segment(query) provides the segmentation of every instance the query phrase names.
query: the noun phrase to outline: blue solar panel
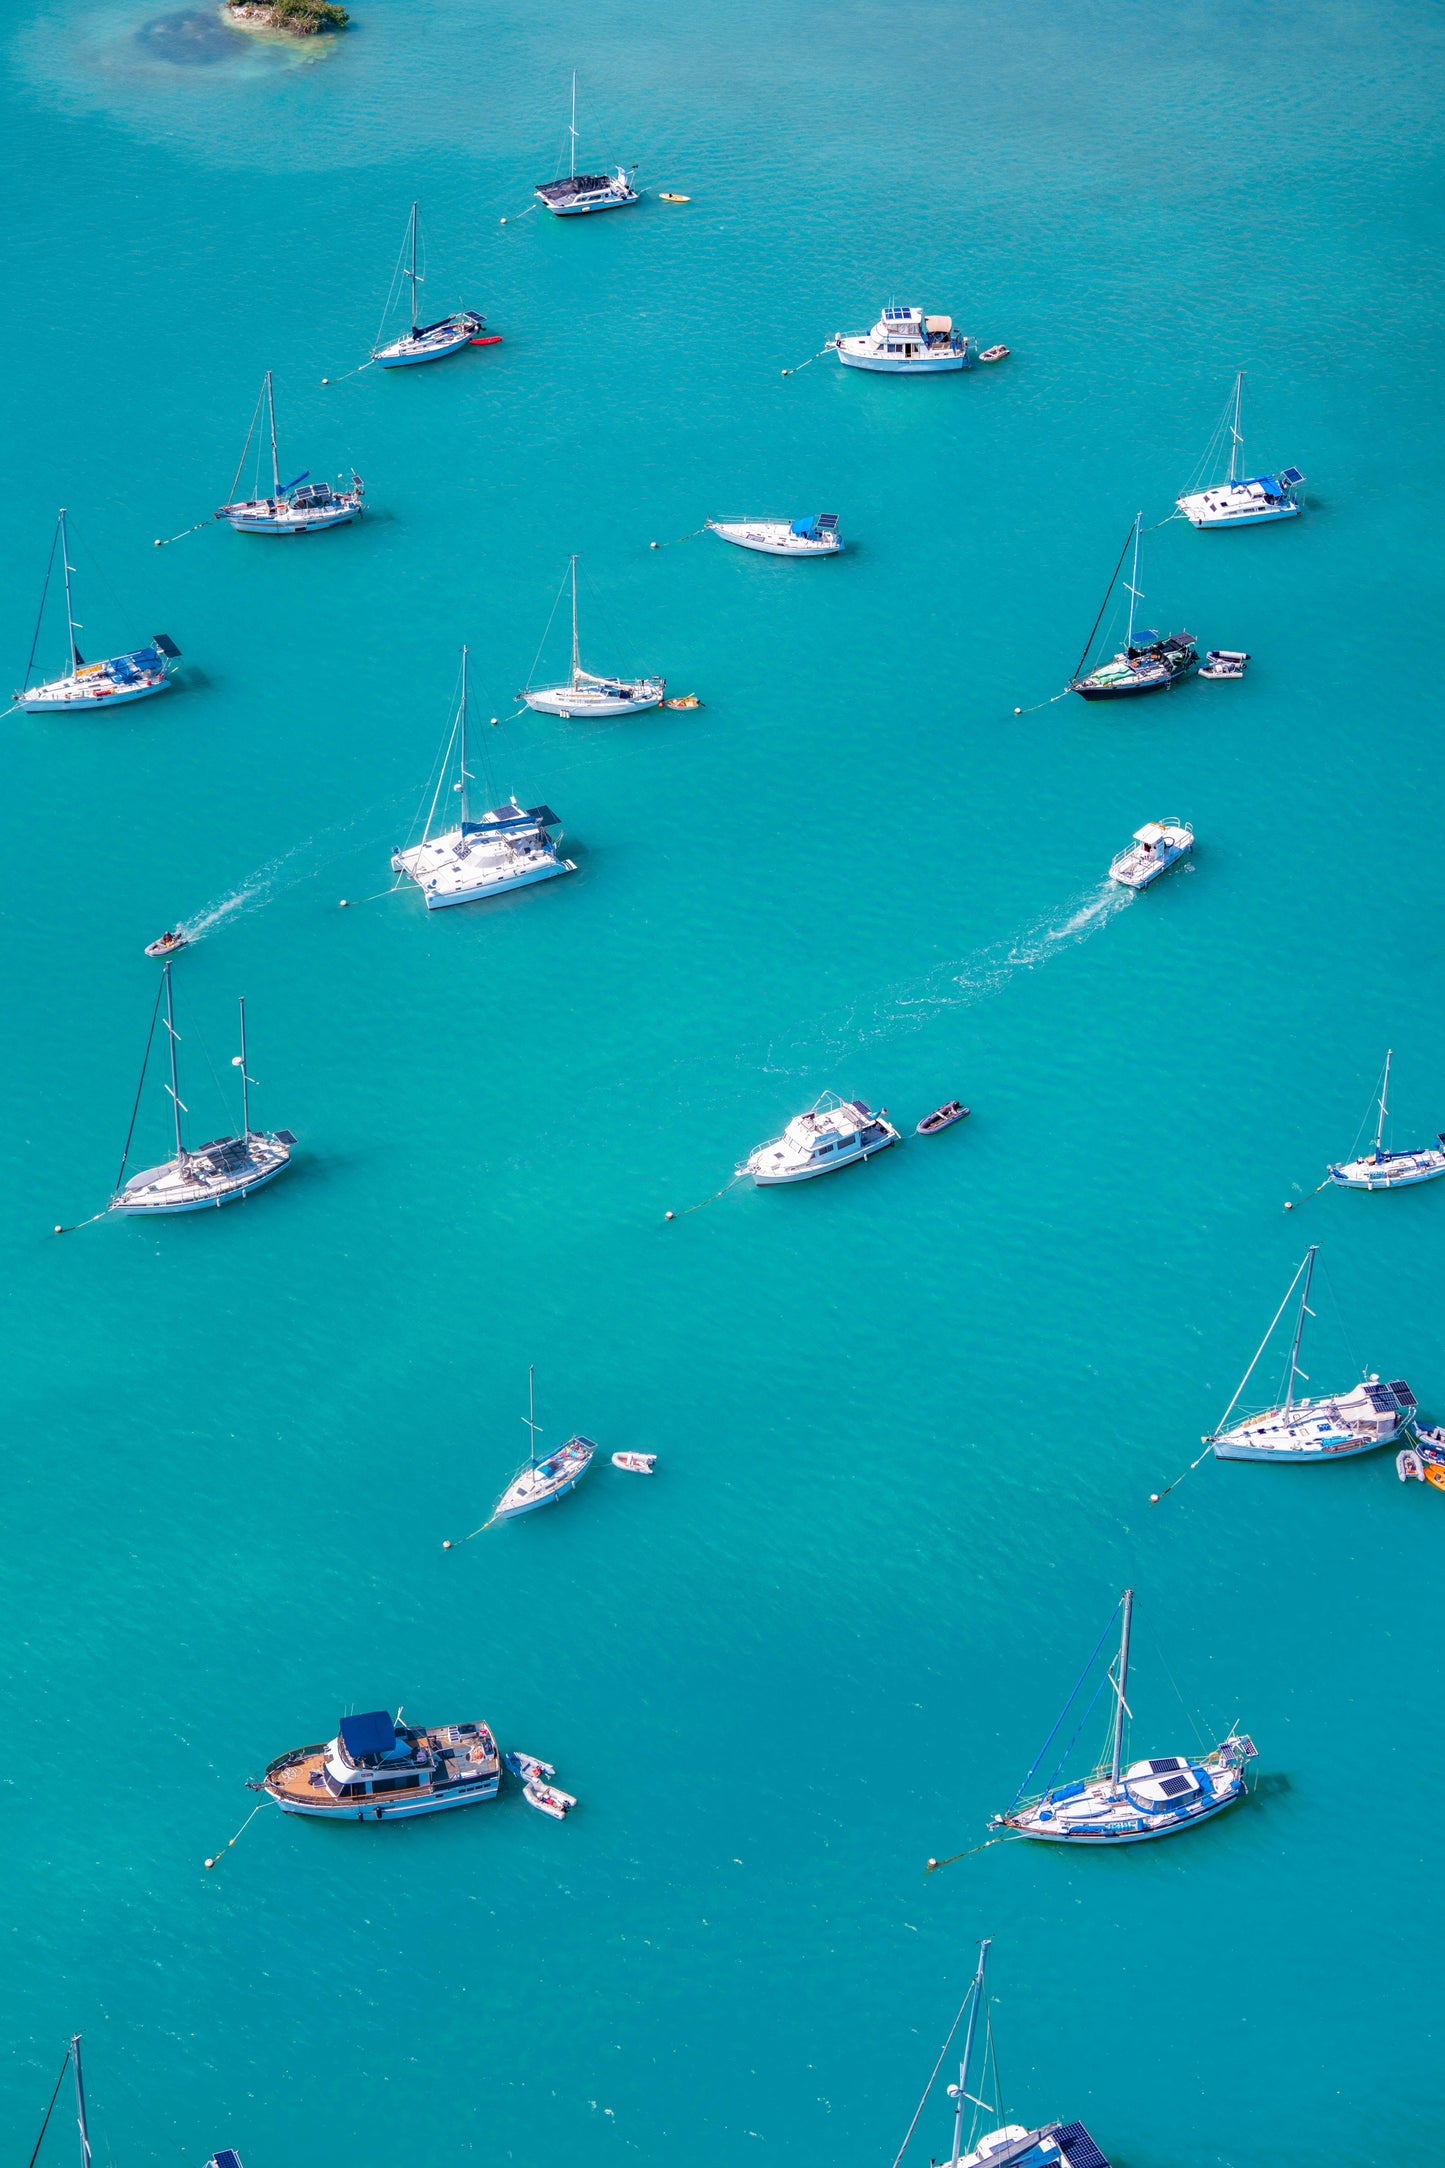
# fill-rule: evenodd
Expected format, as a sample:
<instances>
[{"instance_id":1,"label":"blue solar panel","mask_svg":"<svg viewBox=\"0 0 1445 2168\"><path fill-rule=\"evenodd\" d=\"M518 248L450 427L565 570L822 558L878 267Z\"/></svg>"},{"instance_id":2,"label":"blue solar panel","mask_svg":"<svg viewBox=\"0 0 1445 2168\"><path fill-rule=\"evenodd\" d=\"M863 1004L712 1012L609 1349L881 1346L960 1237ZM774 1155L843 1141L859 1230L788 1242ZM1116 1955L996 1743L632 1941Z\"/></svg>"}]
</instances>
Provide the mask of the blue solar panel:
<instances>
[{"instance_id":1,"label":"blue solar panel","mask_svg":"<svg viewBox=\"0 0 1445 2168\"><path fill-rule=\"evenodd\" d=\"M1054 2135L1071 2168L1110 2168L1110 2164L1083 2125L1077 2122L1057 2128Z\"/></svg>"},{"instance_id":2,"label":"blue solar panel","mask_svg":"<svg viewBox=\"0 0 1445 2168\"><path fill-rule=\"evenodd\" d=\"M239 2156L233 2149L225 2149L213 2155L207 2168L243 2168Z\"/></svg>"},{"instance_id":3,"label":"blue solar panel","mask_svg":"<svg viewBox=\"0 0 1445 2168\"><path fill-rule=\"evenodd\" d=\"M1416 1397L1404 1380L1389 1381L1389 1390L1399 1405L1403 1408L1415 1409L1418 1405Z\"/></svg>"}]
</instances>

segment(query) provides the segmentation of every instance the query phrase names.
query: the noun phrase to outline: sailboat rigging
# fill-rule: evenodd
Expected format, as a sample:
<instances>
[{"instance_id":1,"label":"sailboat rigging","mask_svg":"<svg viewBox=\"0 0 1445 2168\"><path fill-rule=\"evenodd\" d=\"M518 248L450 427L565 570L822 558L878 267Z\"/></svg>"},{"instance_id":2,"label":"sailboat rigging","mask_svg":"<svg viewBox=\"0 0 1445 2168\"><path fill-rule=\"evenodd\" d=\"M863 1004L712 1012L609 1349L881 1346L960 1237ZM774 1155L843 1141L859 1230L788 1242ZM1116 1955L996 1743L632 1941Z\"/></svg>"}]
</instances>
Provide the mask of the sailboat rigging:
<instances>
[{"instance_id":1,"label":"sailboat rigging","mask_svg":"<svg viewBox=\"0 0 1445 2168\"><path fill-rule=\"evenodd\" d=\"M1132 568L1126 586L1129 600L1125 645L1114 656L1086 672L1084 668L1131 544L1127 539L1068 689L1089 701L1120 698L1167 689L1183 681L1199 663L1194 636L1187 632L1163 635L1149 628L1136 635L1137 606L1143 595L1138 583L1142 516L1139 512L1131 530Z\"/></svg>"},{"instance_id":2,"label":"sailboat rigging","mask_svg":"<svg viewBox=\"0 0 1445 2168\"><path fill-rule=\"evenodd\" d=\"M1438 1133L1436 1144L1407 1150L1391 1150L1383 1147L1383 1132L1388 1113L1387 1099L1393 1050L1388 1050L1378 1096L1378 1116L1372 1150L1368 1154L1328 1168L1328 1180L1337 1186L1368 1191L1415 1185L1445 1176L1445 1133Z\"/></svg>"},{"instance_id":3,"label":"sailboat rigging","mask_svg":"<svg viewBox=\"0 0 1445 2168\"><path fill-rule=\"evenodd\" d=\"M1242 408L1244 371L1237 374L1232 395L1204 457L1207 465L1227 428L1231 447L1226 480L1182 494L1176 500L1178 509L1196 529L1233 527L1277 521L1297 516L1301 509L1298 491L1306 478L1297 467L1288 467L1275 474L1261 474L1245 479L1239 478L1243 460Z\"/></svg>"},{"instance_id":4,"label":"sailboat rigging","mask_svg":"<svg viewBox=\"0 0 1445 2168\"><path fill-rule=\"evenodd\" d=\"M180 1037L175 1027L171 962L166 961L163 969L137 1093L137 1111L144 1088L159 1017L167 1038L168 1080L164 1087L172 1103L174 1157L125 1179L134 1130L135 1113L108 1209L117 1215L142 1217L193 1211L237 1201L274 1178L288 1166L296 1139L290 1130L258 1131L250 1124L249 1091L256 1082L248 1072L244 997L240 1002L240 1053L231 1060L240 1071L242 1118L241 1131L192 1149L186 1144L182 1117L189 1111L180 1095L178 1052Z\"/></svg>"},{"instance_id":5,"label":"sailboat rigging","mask_svg":"<svg viewBox=\"0 0 1445 2168\"><path fill-rule=\"evenodd\" d=\"M461 309L428 324L419 323L419 286L425 282L425 271L418 268L419 219L417 201L412 201L401 259L383 315L383 328L390 310L398 279L410 288L410 329L384 344L379 333L370 358L384 369L404 367L445 358L467 344L500 344L499 336L485 337L485 318L473 310Z\"/></svg>"},{"instance_id":6,"label":"sailboat rigging","mask_svg":"<svg viewBox=\"0 0 1445 2168\"><path fill-rule=\"evenodd\" d=\"M1318 1245L1310 1246L1216 1430L1200 1439L1220 1459L1271 1461L1296 1464L1341 1459L1376 1449L1409 1431L1417 1412L1417 1400L1405 1379L1382 1383L1377 1372L1368 1373L1361 1382L1340 1395L1296 1396L1297 1380L1311 1381L1298 1365L1306 1317L1314 1314L1307 1306ZM1300 1291L1283 1398L1275 1404L1232 1423L1232 1417L1297 1287Z\"/></svg>"},{"instance_id":7,"label":"sailboat rigging","mask_svg":"<svg viewBox=\"0 0 1445 2168\"><path fill-rule=\"evenodd\" d=\"M336 527L358 519L363 513L364 482L353 470L351 490L337 492L324 482L312 482L306 469L285 485L280 485L273 377L267 369L232 485L233 498L254 439L257 443L257 474L252 498L229 502L216 510L214 518L226 521L234 531L280 535L301 534ZM265 497L259 491L259 466L269 443L271 492ZM266 417L266 429L260 429L263 410Z\"/></svg>"},{"instance_id":8,"label":"sailboat rigging","mask_svg":"<svg viewBox=\"0 0 1445 2168\"><path fill-rule=\"evenodd\" d=\"M572 77L571 119L569 127L570 159L568 177L536 186L534 193L547 209L559 217L602 211L637 203L641 197L634 185L636 167L625 168L620 165L610 174L578 174L576 154L577 137L576 118L577 75L574 69Z\"/></svg>"},{"instance_id":9,"label":"sailboat rigging","mask_svg":"<svg viewBox=\"0 0 1445 2168\"><path fill-rule=\"evenodd\" d=\"M554 841L552 830L561 828L557 815L545 804L523 808L515 796L471 818L468 787L475 779L469 767L468 712L468 649L463 646L458 706L420 843L392 853L392 869L421 888L428 910L479 900L577 870L573 861L560 857L560 833ZM451 788L460 800L458 824L433 831L439 804L450 777L452 748L457 749L459 778ZM481 756L489 797L496 795L485 750Z\"/></svg>"},{"instance_id":10,"label":"sailboat rigging","mask_svg":"<svg viewBox=\"0 0 1445 2168\"><path fill-rule=\"evenodd\" d=\"M60 508L47 565L36 626L23 684L13 695L14 705L26 713L83 712L127 704L169 688L181 650L167 634L156 633L147 647L100 661L85 663L75 636L84 627L75 620L66 508ZM65 668L56 677L31 685L57 551L61 564L67 635Z\"/></svg>"},{"instance_id":11,"label":"sailboat rigging","mask_svg":"<svg viewBox=\"0 0 1445 2168\"><path fill-rule=\"evenodd\" d=\"M1125 1720L1132 1715L1127 1702L1134 1591L1126 1588L1076 1687L1008 1810L992 1819L989 1827L1044 1841L1090 1846L1135 1843L1171 1834L1212 1818L1246 1793L1245 1769L1257 1751L1248 1736L1232 1731L1207 1754L1164 1756L1124 1764ZM1075 1739L1105 1684L1113 1693L1109 1757L1085 1779L1057 1783L1068 1755L1067 1746L1042 1793L1024 1795L1089 1678L1114 1618L1120 1619L1120 1646L1074 1732Z\"/></svg>"},{"instance_id":12,"label":"sailboat rigging","mask_svg":"<svg viewBox=\"0 0 1445 2168\"><path fill-rule=\"evenodd\" d=\"M546 1456L537 1456L537 1434L541 1426L535 1421L534 1366L529 1366L529 1416L523 1419L529 1431L529 1459L498 1500L490 1518L494 1522L518 1516L559 1500L574 1488L589 1467L597 1449L595 1442L576 1434Z\"/></svg>"},{"instance_id":13,"label":"sailboat rigging","mask_svg":"<svg viewBox=\"0 0 1445 2168\"><path fill-rule=\"evenodd\" d=\"M605 717L638 712L662 705L667 683L662 677L644 676L629 680L599 676L584 669L580 660L577 593L577 555L570 558L571 606L571 674L567 683L522 691L518 696L535 710L568 719Z\"/></svg>"}]
</instances>

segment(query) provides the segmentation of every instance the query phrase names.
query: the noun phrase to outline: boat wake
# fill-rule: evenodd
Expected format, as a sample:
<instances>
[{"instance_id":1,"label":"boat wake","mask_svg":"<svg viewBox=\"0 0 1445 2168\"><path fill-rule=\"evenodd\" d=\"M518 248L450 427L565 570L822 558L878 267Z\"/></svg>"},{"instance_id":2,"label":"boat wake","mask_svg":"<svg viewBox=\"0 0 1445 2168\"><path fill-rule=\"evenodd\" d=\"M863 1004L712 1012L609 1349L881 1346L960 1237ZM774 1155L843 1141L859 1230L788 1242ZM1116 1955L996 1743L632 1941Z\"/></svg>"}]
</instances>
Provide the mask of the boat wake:
<instances>
[{"instance_id":1,"label":"boat wake","mask_svg":"<svg viewBox=\"0 0 1445 2168\"><path fill-rule=\"evenodd\" d=\"M177 931L191 944L234 920L260 910L290 890L319 874L328 864L355 846L357 831L384 811L394 827L398 805L411 801L389 798L300 842L271 858L223 896L203 906L197 913L177 922Z\"/></svg>"},{"instance_id":2,"label":"boat wake","mask_svg":"<svg viewBox=\"0 0 1445 2168\"><path fill-rule=\"evenodd\" d=\"M1082 944L1133 902L1132 892L1109 882L1081 896L1062 916L1056 911L1042 916L1019 932L984 946L966 957L938 964L923 975L886 989L871 1003L854 1007L840 1021L828 1021L787 1043L773 1041L764 1068L770 1072L793 1074L832 1069L847 1053L922 1029L944 1012L970 1006L1000 991L1020 973L1035 970L1065 950ZM797 1046L799 1060L785 1059L789 1044Z\"/></svg>"}]
</instances>

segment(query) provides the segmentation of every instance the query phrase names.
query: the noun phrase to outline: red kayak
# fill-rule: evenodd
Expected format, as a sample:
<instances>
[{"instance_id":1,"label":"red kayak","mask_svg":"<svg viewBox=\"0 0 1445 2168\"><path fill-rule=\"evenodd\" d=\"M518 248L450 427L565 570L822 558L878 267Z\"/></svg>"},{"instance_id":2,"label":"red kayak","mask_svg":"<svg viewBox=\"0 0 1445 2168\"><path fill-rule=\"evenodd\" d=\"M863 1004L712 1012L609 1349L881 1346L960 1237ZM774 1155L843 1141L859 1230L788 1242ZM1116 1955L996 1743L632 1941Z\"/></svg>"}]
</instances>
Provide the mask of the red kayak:
<instances>
[{"instance_id":1,"label":"red kayak","mask_svg":"<svg viewBox=\"0 0 1445 2168\"><path fill-rule=\"evenodd\" d=\"M920 1120L916 1126L916 1133L922 1135L935 1134L969 1115L970 1109L955 1100L945 1104Z\"/></svg>"},{"instance_id":2,"label":"red kayak","mask_svg":"<svg viewBox=\"0 0 1445 2168\"><path fill-rule=\"evenodd\" d=\"M501 342L501 334L474 336L469 343L475 346L488 346Z\"/></svg>"}]
</instances>

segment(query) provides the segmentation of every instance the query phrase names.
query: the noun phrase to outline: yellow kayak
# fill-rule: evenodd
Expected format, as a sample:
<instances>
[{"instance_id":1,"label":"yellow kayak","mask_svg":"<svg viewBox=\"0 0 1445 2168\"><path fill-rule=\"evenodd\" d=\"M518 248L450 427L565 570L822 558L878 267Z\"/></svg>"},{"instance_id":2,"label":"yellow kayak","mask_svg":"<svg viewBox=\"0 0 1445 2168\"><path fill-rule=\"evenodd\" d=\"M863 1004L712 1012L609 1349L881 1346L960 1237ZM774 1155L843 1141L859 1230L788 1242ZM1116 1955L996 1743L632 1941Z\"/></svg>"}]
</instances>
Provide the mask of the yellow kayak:
<instances>
[{"instance_id":1,"label":"yellow kayak","mask_svg":"<svg viewBox=\"0 0 1445 2168\"><path fill-rule=\"evenodd\" d=\"M1445 1491L1445 1468L1432 1462L1425 1465L1424 1474L1426 1482L1431 1484L1438 1489Z\"/></svg>"},{"instance_id":2,"label":"yellow kayak","mask_svg":"<svg viewBox=\"0 0 1445 2168\"><path fill-rule=\"evenodd\" d=\"M670 192L659 192L659 200L674 203L688 203L691 199L687 195Z\"/></svg>"}]
</instances>

